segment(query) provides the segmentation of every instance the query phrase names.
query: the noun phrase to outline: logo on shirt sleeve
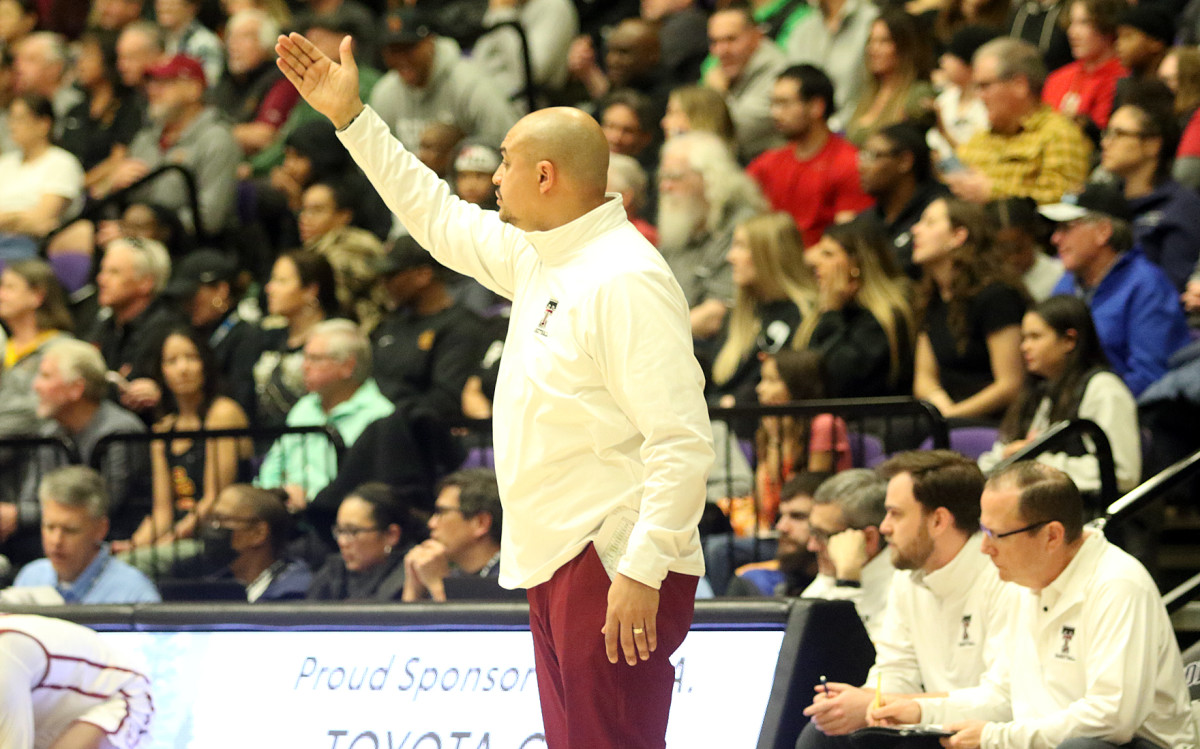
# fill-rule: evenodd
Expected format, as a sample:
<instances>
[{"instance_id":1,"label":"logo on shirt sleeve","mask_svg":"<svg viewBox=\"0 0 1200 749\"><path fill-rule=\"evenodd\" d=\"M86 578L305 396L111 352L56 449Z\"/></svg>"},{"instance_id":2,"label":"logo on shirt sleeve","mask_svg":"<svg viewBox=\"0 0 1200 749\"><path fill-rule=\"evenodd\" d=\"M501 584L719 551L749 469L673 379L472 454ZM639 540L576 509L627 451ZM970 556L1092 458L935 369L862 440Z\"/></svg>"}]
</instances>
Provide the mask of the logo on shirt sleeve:
<instances>
[{"instance_id":1,"label":"logo on shirt sleeve","mask_svg":"<svg viewBox=\"0 0 1200 749\"><path fill-rule=\"evenodd\" d=\"M546 329L551 317L557 308L558 304L557 300L551 299L547 302L543 318L535 329L535 333L542 336L547 336L548 334Z\"/></svg>"}]
</instances>

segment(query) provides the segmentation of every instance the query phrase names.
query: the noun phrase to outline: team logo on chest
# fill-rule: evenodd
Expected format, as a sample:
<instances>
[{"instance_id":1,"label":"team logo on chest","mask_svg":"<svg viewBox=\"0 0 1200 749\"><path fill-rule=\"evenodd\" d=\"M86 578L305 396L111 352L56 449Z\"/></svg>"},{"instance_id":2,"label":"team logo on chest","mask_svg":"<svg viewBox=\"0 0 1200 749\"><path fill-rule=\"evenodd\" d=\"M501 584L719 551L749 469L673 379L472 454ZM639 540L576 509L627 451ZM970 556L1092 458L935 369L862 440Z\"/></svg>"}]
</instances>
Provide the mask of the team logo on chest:
<instances>
[{"instance_id":1,"label":"team logo on chest","mask_svg":"<svg viewBox=\"0 0 1200 749\"><path fill-rule=\"evenodd\" d=\"M1076 628L1071 626L1062 626L1061 631L1062 644L1060 649L1056 656L1057 658L1071 660L1075 660L1075 656L1070 651L1070 644L1075 635Z\"/></svg>"},{"instance_id":2,"label":"team logo on chest","mask_svg":"<svg viewBox=\"0 0 1200 749\"><path fill-rule=\"evenodd\" d=\"M973 615L967 614L962 616L961 621L961 638L959 642L959 646L967 646L975 644L970 635L970 627Z\"/></svg>"},{"instance_id":3,"label":"team logo on chest","mask_svg":"<svg viewBox=\"0 0 1200 749\"><path fill-rule=\"evenodd\" d=\"M554 299L549 299L545 308L544 314L534 331L537 335L547 336L548 334L546 329L551 317L557 308L558 302Z\"/></svg>"}]
</instances>

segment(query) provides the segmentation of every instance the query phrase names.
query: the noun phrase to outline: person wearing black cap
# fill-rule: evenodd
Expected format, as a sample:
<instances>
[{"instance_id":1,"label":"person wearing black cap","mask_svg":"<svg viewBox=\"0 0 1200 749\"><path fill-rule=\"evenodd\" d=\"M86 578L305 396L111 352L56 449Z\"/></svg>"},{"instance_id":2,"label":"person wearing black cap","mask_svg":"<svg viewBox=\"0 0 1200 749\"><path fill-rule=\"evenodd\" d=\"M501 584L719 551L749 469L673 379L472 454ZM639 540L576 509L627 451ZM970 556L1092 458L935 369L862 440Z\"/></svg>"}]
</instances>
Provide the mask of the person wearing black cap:
<instances>
[{"instance_id":1,"label":"person wearing black cap","mask_svg":"<svg viewBox=\"0 0 1200 749\"><path fill-rule=\"evenodd\" d=\"M372 93L369 102L385 121L404 146L412 152L417 150L421 133L431 120L448 120L473 140L497 148L506 132L517 121L517 113L507 98L507 92L501 91L478 64L463 58L457 43L436 33L426 16L416 7L404 7L388 15L382 41L383 60L388 70Z\"/></svg>"},{"instance_id":2,"label":"person wearing black cap","mask_svg":"<svg viewBox=\"0 0 1200 749\"><path fill-rule=\"evenodd\" d=\"M1155 79L1160 64L1173 43L1175 34L1173 20L1168 11L1156 5L1143 4L1129 6L1124 12L1118 24L1116 47L1116 52L1123 66L1128 69L1133 79L1138 80ZM1121 101L1121 86L1119 82L1118 101Z\"/></svg>"},{"instance_id":3,"label":"person wearing black cap","mask_svg":"<svg viewBox=\"0 0 1200 749\"><path fill-rule=\"evenodd\" d=\"M1092 182L1080 194L1038 209L1043 216L1058 224L1052 239L1067 272L1054 289L1055 294L1073 294L1088 302L1104 352L1114 370L1136 396L1167 372L1168 357L1191 339L1176 290L1162 270L1145 258L1139 247L1134 246L1131 229L1132 211L1120 190L1110 185Z\"/></svg>"},{"instance_id":4,"label":"person wearing black cap","mask_svg":"<svg viewBox=\"0 0 1200 749\"><path fill-rule=\"evenodd\" d=\"M392 308L372 334L375 378L383 394L403 411L414 405L445 418L461 417L461 392L479 360L481 343L476 332L482 326L479 318L454 300L445 285L446 270L412 238L398 237L378 268Z\"/></svg>"},{"instance_id":5,"label":"person wearing black cap","mask_svg":"<svg viewBox=\"0 0 1200 749\"><path fill-rule=\"evenodd\" d=\"M216 250L204 248L195 251L182 258L164 294L180 304L191 325L208 341L216 368L220 372L225 390L248 414L255 412L255 392L253 366L262 349L261 332L255 323L243 318L239 309L239 293L236 285L237 265L233 259Z\"/></svg>"}]
</instances>

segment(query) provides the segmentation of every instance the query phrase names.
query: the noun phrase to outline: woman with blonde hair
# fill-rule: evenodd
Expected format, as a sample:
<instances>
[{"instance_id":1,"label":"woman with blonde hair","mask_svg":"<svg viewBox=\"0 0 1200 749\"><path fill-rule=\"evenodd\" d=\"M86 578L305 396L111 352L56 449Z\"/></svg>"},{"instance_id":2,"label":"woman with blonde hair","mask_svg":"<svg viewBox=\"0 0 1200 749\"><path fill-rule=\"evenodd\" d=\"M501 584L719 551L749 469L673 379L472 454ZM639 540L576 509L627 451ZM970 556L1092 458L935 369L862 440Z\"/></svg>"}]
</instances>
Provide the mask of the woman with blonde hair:
<instances>
[{"instance_id":1,"label":"woman with blonde hair","mask_svg":"<svg viewBox=\"0 0 1200 749\"><path fill-rule=\"evenodd\" d=\"M818 289L817 313L807 317L797 333L793 344L795 348L815 350L822 355L831 397L868 397L908 394L912 383L914 327L908 284L899 272L882 238L860 221L828 227L819 243L805 250L805 261L813 269Z\"/></svg>"},{"instance_id":2,"label":"woman with blonde hair","mask_svg":"<svg viewBox=\"0 0 1200 749\"><path fill-rule=\"evenodd\" d=\"M674 89L669 94L666 111L660 122L664 136L668 139L676 135L694 131L710 132L718 136L736 153L736 134L733 119L723 96L710 88L697 85L690 85Z\"/></svg>"},{"instance_id":3,"label":"woman with blonde hair","mask_svg":"<svg viewBox=\"0 0 1200 749\"><path fill-rule=\"evenodd\" d=\"M734 302L726 324L723 341L713 361L709 402L725 407L756 402L754 390L760 375L760 353L773 354L788 345L802 320L810 315L815 307L816 291L811 275L803 261L803 251L799 233L791 216L781 211L752 217L734 229L732 245L727 256L731 268L734 288Z\"/></svg>"},{"instance_id":4,"label":"woman with blonde hair","mask_svg":"<svg viewBox=\"0 0 1200 749\"><path fill-rule=\"evenodd\" d=\"M865 88L846 128L846 138L860 148L869 136L887 126L904 121L911 121L930 126L935 122L933 103L936 93L928 79L933 64L930 49L912 17L898 8L883 11L873 23L864 53Z\"/></svg>"}]
</instances>

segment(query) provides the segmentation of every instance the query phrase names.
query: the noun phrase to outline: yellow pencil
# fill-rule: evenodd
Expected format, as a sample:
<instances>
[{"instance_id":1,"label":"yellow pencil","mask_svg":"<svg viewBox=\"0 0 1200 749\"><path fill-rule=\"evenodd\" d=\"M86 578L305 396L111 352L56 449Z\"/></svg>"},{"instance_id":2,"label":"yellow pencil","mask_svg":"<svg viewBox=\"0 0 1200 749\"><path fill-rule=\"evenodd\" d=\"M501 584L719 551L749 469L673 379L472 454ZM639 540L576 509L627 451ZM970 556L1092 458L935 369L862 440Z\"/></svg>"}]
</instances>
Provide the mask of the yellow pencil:
<instances>
[{"instance_id":1,"label":"yellow pencil","mask_svg":"<svg viewBox=\"0 0 1200 749\"><path fill-rule=\"evenodd\" d=\"M874 700L872 704L873 709L878 708L883 706L882 689L882 678L881 671L877 670L877 682Z\"/></svg>"}]
</instances>

